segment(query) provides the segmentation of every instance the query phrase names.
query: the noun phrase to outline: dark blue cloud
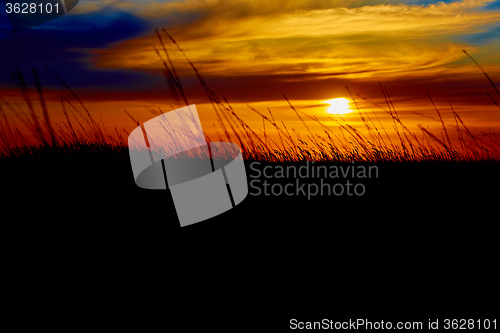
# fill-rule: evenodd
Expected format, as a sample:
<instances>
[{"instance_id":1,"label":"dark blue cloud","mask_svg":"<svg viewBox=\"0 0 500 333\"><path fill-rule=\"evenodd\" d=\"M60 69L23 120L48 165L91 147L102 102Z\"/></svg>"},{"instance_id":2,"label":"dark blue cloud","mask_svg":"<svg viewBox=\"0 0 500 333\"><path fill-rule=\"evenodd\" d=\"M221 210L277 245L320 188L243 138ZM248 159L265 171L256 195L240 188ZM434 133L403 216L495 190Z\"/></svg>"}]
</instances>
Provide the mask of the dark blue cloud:
<instances>
[{"instance_id":1,"label":"dark blue cloud","mask_svg":"<svg viewBox=\"0 0 500 333\"><path fill-rule=\"evenodd\" d=\"M402 3L412 5L422 5L427 6L433 4L445 3L462 2L462 0L442 0L438 1L432 0L404 0L400 2ZM477 8L480 10L499 10L500 8L500 0L495 0L493 1L488 3L484 6Z\"/></svg>"},{"instance_id":2,"label":"dark blue cloud","mask_svg":"<svg viewBox=\"0 0 500 333\"><path fill-rule=\"evenodd\" d=\"M112 85L121 85L143 79L143 74L132 72L99 70L93 69L90 60L92 50L104 48L116 42L122 41L148 33L153 29L148 22L131 14L115 10L108 10L99 12L76 15L68 14L37 27L16 33L0 31L0 83L10 83L10 73L16 65L28 72L32 67L41 68L45 65L75 85L82 86L104 87ZM8 20L2 19L0 23L0 28L8 27Z\"/></svg>"},{"instance_id":3,"label":"dark blue cloud","mask_svg":"<svg viewBox=\"0 0 500 333\"><path fill-rule=\"evenodd\" d=\"M474 46L478 46L490 43L496 41L500 41L500 24L495 25L497 26L493 26L484 32L460 36L460 39Z\"/></svg>"},{"instance_id":4,"label":"dark blue cloud","mask_svg":"<svg viewBox=\"0 0 500 333\"><path fill-rule=\"evenodd\" d=\"M500 10L500 0L496 0L494 1L489 3L485 6L483 7L485 11L486 10Z\"/></svg>"},{"instance_id":5,"label":"dark blue cloud","mask_svg":"<svg viewBox=\"0 0 500 333\"><path fill-rule=\"evenodd\" d=\"M439 1L425 0L409 0L405 1L402 1L402 3L413 5L426 5L443 3L447 3L460 2L460 0L443 0Z\"/></svg>"}]
</instances>

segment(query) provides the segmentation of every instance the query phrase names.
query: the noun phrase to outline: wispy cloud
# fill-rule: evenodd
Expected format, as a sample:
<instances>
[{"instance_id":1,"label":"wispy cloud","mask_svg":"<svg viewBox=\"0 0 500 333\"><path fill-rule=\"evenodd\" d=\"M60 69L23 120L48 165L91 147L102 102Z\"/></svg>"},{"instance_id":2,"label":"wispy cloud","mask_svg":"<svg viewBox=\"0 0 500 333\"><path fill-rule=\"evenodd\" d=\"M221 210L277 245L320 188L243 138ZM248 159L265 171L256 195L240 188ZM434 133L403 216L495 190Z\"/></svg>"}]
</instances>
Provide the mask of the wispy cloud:
<instances>
[{"instance_id":1,"label":"wispy cloud","mask_svg":"<svg viewBox=\"0 0 500 333\"><path fill-rule=\"evenodd\" d=\"M13 64L20 63L31 66L59 66L55 70L70 80L72 86L103 87L119 90L127 86L129 91L163 90L162 64L153 49L160 46L153 29L165 28L175 37L203 74L218 88L239 100L263 100L281 97L281 92L291 91L301 99L321 99L329 92L345 90L344 85L354 82L374 82L378 81L415 83L415 87L430 87L436 89L455 80L474 86L473 80L484 80L477 68L463 53L463 49L474 55L494 79L500 77L500 64L497 56L500 51L500 38L496 33L500 24L500 9L488 0L439 1L417 0L396 1L362 0L237 0L196 0L174 1L105 0L101 1L82 1L71 13L40 27L0 40L11 51L0 55L5 70L11 71ZM194 75L189 66L170 43L168 48L180 75L185 77ZM192 81L183 79L192 89ZM0 80L10 77L6 72Z\"/></svg>"},{"instance_id":2,"label":"wispy cloud","mask_svg":"<svg viewBox=\"0 0 500 333\"><path fill-rule=\"evenodd\" d=\"M211 1L187 0L183 2L172 2L158 3L141 6L136 3L120 3L122 10L130 10L155 22L157 27L165 27L175 36L204 73L211 76L288 74L309 73L324 78L341 75L346 78L373 77L391 77L403 75L424 76L458 70L453 63L464 57L462 50L475 51L466 41L455 37L481 33L500 21L500 10L478 10L489 4L489 0L464 0L460 2L429 4L417 3L381 4L376 1L298 1L280 0L271 2L266 0L242 1L215 0ZM155 34L147 37L124 42L114 48L97 51L96 65L105 68L131 68L147 70L161 69L161 64L153 50L153 46L158 44ZM181 64L180 72L188 73L188 66ZM172 53L172 57L180 59L177 53Z\"/></svg>"}]
</instances>

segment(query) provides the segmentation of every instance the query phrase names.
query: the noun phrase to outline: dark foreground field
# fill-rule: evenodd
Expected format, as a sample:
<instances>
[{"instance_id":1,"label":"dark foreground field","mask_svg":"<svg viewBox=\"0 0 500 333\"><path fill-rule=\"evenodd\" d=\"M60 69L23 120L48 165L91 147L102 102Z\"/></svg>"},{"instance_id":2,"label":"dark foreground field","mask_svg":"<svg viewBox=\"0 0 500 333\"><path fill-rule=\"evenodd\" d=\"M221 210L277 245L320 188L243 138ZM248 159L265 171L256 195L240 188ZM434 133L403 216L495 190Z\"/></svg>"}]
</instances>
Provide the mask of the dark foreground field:
<instances>
[{"instance_id":1,"label":"dark foreground field","mask_svg":"<svg viewBox=\"0 0 500 333\"><path fill-rule=\"evenodd\" d=\"M328 230L335 238L347 230L359 233L389 233L395 237L422 232L430 235L435 231L453 232L468 230L490 233L498 221L498 208L500 183L499 162L468 162L368 163L351 165L378 166L378 179L373 174L371 179L323 179L323 183L363 183L365 195L316 195L309 198L300 190L295 196L273 196L257 195L256 187L263 188L257 181L250 186L247 198L233 210L186 228L180 228L169 191L141 189L135 185L127 151L84 154L43 154L39 156L0 158L0 168L2 172L3 224L19 228L46 228L58 233L78 233L99 234L100 230L123 232L152 233L158 235L202 229L216 229L221 232L256 231L264 233L269 230L282 231L297 230L322 232ZM301 162L276 164L267 162L257 163L246 161L247 179L264 181L257 170L272 166L268 171L276 170L276 165L301 167L307 163ZM316 162L314 166L347 166L351 163ZM295 183L296 179L268 179L268 183ZM320 185L320 178L299 179L301 183L315 183ZM13 212L12 217L7 217L6 212Z\"/></svg>"},{"instance_id":2,"label":"dark foreground field","mask_svg":"<svg viewBox=\"0 0 500 333\"><path fill-rule=\"evenodd\" d=\"M140 189L135 185L127 152L74 154L2 158L2 224L5 237L11 240L8 257L31 273L22 275L16 298L43 292L41 300L54 299L55 292L64 296L58 299L61 304L89 304L89 317L109 320L110 306L134 317L137 306L147 306L149 315L167 320L166 325L188 325L192 327L240 327L260 329L264 326L274 332L289 331L289 319L310 320L332 319L340 321L361 318L377 321L420 320L424 322L438 318L490 318L494 308L488 305L496 296L491 293L494 288L500 179L498 162L378 163L379 177L360 181L367 187L365 196L315 196L308 200L303 196L266 197L249 195L240 205L224 214L188 227L180 228L169 192ZM257 173L254 169L268 164L252 165L247 161L247 175L251 181ZM190 317L191 311L196 306L196 318ZM149 299L154 299L164 305L158 307ZM47 254L48 247L55 250L53 254ZM126 323L121 319L112 325Z\"/></svg>"}]
</instances>

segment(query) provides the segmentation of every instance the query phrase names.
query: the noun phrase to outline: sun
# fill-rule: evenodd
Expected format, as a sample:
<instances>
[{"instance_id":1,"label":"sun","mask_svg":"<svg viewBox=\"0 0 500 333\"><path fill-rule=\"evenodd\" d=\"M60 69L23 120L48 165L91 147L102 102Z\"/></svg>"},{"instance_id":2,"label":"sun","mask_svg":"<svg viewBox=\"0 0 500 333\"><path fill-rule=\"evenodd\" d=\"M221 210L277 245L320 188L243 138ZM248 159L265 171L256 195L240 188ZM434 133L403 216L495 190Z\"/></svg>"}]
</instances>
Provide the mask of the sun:
<instances>
[{"instance_id":1,"label":"sun","mask_svg":"<svg viewBox=\"0 0 500 333\"><path fill-rule=\"evenodd\" d=\"M352 112L352 111L349 107L350 100L343 98L334 98L336 99L327 100L322 103L326 103L330 105L327 109L327 112L331 114L346 114Z\"/></svg>"}]
</instances>

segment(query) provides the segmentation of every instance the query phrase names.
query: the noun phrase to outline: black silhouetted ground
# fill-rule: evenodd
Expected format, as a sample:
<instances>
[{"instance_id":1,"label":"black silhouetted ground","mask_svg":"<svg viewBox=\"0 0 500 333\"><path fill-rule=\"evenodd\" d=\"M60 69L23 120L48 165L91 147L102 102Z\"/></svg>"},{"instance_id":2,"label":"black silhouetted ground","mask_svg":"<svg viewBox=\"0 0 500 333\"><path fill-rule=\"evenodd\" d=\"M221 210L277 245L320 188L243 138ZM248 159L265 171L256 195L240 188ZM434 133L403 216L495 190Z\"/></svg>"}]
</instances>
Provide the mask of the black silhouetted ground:
<instances>
[{"instance_id":1,"label":"black silhouetted ground","mask_svg":"<svg viewBox=\"0 0 500 333\"><path fill-rule=\"evenodd\" d=\"M340 167L377 166L378 179L373 169L371 178L299 179L299 185L306 184L298 191L296 178L267 179L270 185L280 183L274 189L276 193L287 184L292 183L287 189L293 196L256 194L264 189L259 173L268 165L267 172L276 173L277 165L301 167L307 164L303 162L277 163L246 161L249 195L240 205L228 212L184 229L197 229L216 228L223 230L329 230L337 237L341 230L354 230L361 233L369 231L404 235L416 231L448 230L452 232L464 228L490 230L498 219L497 211L500 185L499 162L437 162L360 164L324 162L309 163L309 167L326 166L330 172L332 166ZM135 185L127 150L64 154L44 153L38 156L25 156L0 159L0 166L3 176L2 186L4 211L13 211L15 218L2 217L11 226L45 226L59 231L68 230L90 232L101 229L151 231L161 234L174 232L180 229L169 191L141 189ZM347 179L353 184L363 183L364 195L313 195L307 199L307 184L342 183L345 192ZM357 187L359 194L363 187Z\"/></svg>"},{"instance_id":2,"label":"black silhouetted ground","mask_svg":"<svg viewBox=\"0 0 500 333\"><path fill-rule=\"evenodd\" d=\"M136 306L146 307L151 316L165 316L168 327L190 323L189 327L242 327L258 330L264 327L275 332L288 331L290 318L308 321L327 319L340 321L361 318L377 321L420 320L467 317L490 318L492 309L486 301L493 299L494 261L498 235L499 162L380 163L378 178L358 180L366 186L366 194L362 196L315 196L308 200L303 196L254 197L255 188L240 205L224 214L188 227L180 228L169 192L145 190L135 186L127 151L99 152L78 154L48 154L0 159L2 174L2 224L5 237L15 239L7 254L21 267L31 269L30 275L24 275L18 295L44 290L45 299L53 299L56 292L72 302L91 304L91 310L109 319L110 306L134 317ZM50 279L49 285L40 281L53 268L47 263L52 258L65 258L54 265L65 274ZM257 165L247 160L247 175L250 181L267 165L275 169L278 164L264 163ZM196 318L179 319L190 316L192 306L197 306ZM158 307L149 300L154 298L168 308ZM30 268L34 261L44 269ZM47 248L53 248L54 254L47 254ZM288 179L280 181L283 186L289 183ZM341 164L322 163L328 167ZM298 167L305 163L293 163Z\"/></svg>"}]
</instances>

